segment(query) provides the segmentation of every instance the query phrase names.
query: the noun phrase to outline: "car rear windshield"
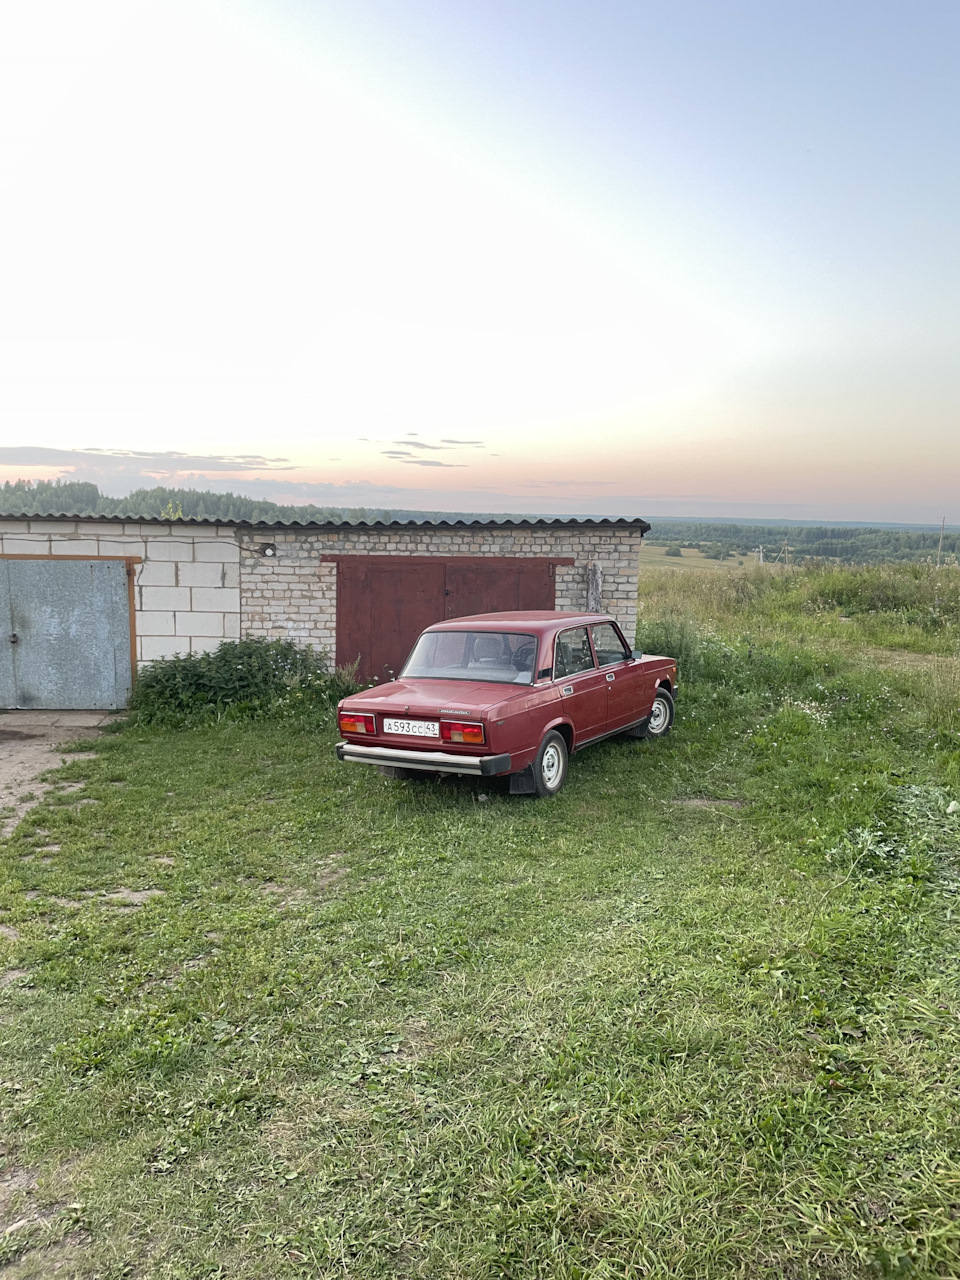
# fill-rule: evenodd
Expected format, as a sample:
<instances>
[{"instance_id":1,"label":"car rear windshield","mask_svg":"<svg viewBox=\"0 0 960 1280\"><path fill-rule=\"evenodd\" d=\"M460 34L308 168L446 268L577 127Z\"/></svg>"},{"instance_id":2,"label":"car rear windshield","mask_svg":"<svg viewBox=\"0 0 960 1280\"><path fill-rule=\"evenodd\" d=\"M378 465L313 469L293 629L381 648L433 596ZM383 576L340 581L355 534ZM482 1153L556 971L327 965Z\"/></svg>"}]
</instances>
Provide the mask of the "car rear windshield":
<instances>
[{"instance_id":1,"label":"car rear windshield","mask_svg":"<svg viewBox=\"0 0 960 1280\"><path fill-rule=\"evenodd\" d=\"M523 684L532 684L537 647L534 635L501 632L456 630L452 631L431 631L420 636L401 673L401 678L433 678Z\"/></svg>"}]
</instances>

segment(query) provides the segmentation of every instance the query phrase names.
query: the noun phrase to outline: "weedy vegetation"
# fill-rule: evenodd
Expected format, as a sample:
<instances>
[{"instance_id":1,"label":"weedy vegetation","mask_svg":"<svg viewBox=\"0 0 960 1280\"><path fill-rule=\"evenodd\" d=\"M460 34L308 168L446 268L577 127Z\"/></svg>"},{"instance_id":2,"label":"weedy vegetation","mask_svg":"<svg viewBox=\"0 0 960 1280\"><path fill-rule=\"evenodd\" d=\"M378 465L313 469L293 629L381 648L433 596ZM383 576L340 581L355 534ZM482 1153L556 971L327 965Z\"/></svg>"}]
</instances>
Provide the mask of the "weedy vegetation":
<instances>
[{"instance_id":1,"label":"weedy vegetation","mask_svg":"<svg viewBox=\"0 0 960 1280\"><path fill-rule=\"evenodd\" d=\"M324 654L289 640L249 638L223 642L212 652L184 655L153 662L139 675L130 700L130 710L137 723L174 727L211 721L274 718L327 718L339 699L357 690L356 668L338 668L330 673Z\"/></svg>"},{"instance_id":2,"label":"weedy vegetation","mask_svg":"<svg viewBox=\"0 0 960 1280\"><path fill-rule=\"evenodd\" d=\"M566 789L548 803L513 797L493 781L395 782L334 761L332 714L150 723L145 715L60 771L56 789L0 848L3 1172L0 1176L0 1269L12 1280L60 1273L83 1278L423 1277L470 1280L631 1280L635 1277L951 1277L960 1274L960 1030L958 904L960 753L956 571L925 576L899 569L728 574L662 571L641 577L641 645L678 654L683 664L676 729L664 742L611 741L574 758Z\"/></svg>"}]
</instances>

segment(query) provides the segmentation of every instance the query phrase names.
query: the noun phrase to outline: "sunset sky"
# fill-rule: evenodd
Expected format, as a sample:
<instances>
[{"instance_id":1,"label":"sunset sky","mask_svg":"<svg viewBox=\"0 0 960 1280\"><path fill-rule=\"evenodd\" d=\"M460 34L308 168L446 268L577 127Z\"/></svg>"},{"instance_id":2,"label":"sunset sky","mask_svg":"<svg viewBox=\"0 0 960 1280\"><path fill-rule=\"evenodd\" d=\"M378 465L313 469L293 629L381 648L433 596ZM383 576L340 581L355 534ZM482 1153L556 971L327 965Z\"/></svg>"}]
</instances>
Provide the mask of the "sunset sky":
<instances>
[{"instance_id":1,"label":"sunset sky","mask_svg":"<svg viewBox=\"0 0 960 1280\"><path fill-rule=\"evenodd\" d=\"M221 0L33 0L0 8L0 478L77 476L116 494L156 481L328 504L641 515L678 514L960 523L960 74L960 5L934 0L673 0Z\"/></svg>"}]
</instances>

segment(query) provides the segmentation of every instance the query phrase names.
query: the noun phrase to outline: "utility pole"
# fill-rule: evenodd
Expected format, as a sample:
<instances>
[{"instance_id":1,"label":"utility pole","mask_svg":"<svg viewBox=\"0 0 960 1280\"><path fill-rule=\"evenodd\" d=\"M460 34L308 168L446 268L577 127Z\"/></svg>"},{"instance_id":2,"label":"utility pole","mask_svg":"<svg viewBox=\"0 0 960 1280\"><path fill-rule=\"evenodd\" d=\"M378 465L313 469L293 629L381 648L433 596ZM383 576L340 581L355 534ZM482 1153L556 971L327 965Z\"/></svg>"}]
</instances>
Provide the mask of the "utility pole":
<instances>
[{"instance_id":1,"label":"utility pole","mask_svg":"<svg viewBox=\"0 0 960 1280\"><path fill-rule=\"evenodd\" d=\"M941 560L945 521L945 514L942 518L941 523L937 561L937 568L941 567Z\"/></svg>"}]
</instances>

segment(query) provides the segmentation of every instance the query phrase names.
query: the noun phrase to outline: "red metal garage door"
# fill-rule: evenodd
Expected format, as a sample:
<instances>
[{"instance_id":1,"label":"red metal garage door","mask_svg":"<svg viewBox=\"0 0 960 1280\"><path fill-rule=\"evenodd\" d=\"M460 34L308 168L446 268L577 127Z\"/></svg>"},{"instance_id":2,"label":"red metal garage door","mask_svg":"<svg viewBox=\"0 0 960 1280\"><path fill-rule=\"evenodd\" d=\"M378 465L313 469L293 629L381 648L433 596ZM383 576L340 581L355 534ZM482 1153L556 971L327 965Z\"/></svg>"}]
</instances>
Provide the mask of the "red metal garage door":
<instances>
[{"instance_id":1,"label":"red metal garage door","mask_svg":"<svg viewBox=\"0 0 960 1280\"><path fill-rule=\"evenodd\" d=\"M444 615L448 619L477 613L521 609L555 609L555 561L536 559L498 558L475 560L465 558L448 560L446 564L446 607Z\"/></svg>"},{"instance_id":2,"label":"red metal garage door","mask_svg":"<svg viewBox=\"0 0 960 1280\"><path fill-rule=\"evenodd\" d=\"M519 609L553 609L555 605L555 566L573 561L518 558L450 558L360 555L335 557L338 567L336 665L347 665L359 660L359 678L386 680L399 670L421 630L437 621L475 613Z\"/></svg>"}]
</instances>

